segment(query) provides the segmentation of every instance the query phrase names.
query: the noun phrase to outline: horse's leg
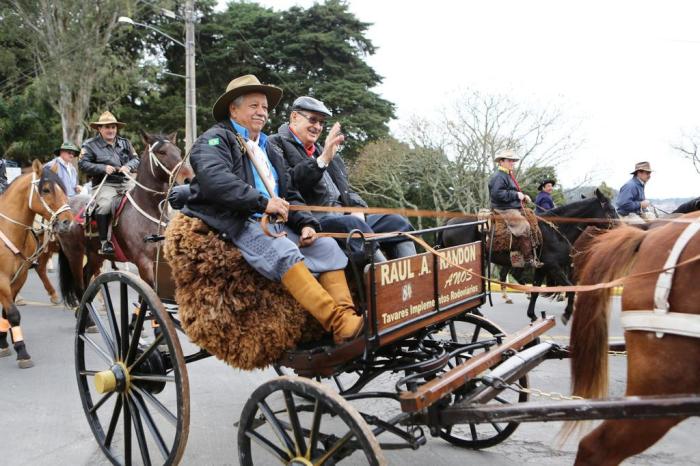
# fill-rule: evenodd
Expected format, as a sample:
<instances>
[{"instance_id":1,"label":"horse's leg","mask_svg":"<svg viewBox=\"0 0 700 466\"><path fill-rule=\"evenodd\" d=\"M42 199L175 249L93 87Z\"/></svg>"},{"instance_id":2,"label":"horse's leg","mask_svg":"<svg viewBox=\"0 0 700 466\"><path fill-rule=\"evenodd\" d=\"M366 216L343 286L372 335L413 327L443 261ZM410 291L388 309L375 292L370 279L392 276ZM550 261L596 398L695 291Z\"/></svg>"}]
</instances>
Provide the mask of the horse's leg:
<instances>
[{"instance_id":1,"label":"horse's leg","mask_svg":"<svg viewBox=\"0 0 700 466\"><path fill-rule=\"evenodd\" d=\"M561 318L563 325L567 325L572 316L575 296L575 292L567 292L566 294L567 300L567 304L564 312Z\"/></svg>"},{"instance_id":2,"label":"horse's leg","mask_svg":"<svg viewBox=\"0 0 700 466\"><path fill-rule=\"evenodd\" d=\"M0 316L0 357L8 357L11 353L7 339L7 333L10 329L9 321L5 318L5 314L4 309Z\"/></svg>"},{"instance_id":3,"label":"horse's leg","mask_svg":"<svg viewBox=\"0 0 700 466\"><path fill-rule=\"evenodd\" d=\"M47 274L47 264L54 252L51 242L44 253L39 256L36 271L49 297L52 304L60 304L61 300L51 282Z\"/></svg>"},{"instance_id":4,"label":"horse's leg","mask_svg":"<svg viewBox=\"0 0 700 466\"><path fill-rule=\"evenodd\" d=\"M9 323L9 332L11 336L14 348L17 355L17 363L20 368L29 368L34 366L25 344L20 325L21 317L19 311L12 300L11 288L7 279L0 283L0 303L3 309L3 314Z\"/></svg>"},{"instance_id":5,"label":"horse's leg","mask_svg":"<svg viewBox=\"0 0 700 466\"><path fill-rule=\"evenodd\" d=\"M535 312L535 307L536 303L539 293L535 292L531 293L530 301L528 306L527 315L531 321L535 321L537 318ZM533 281L533 285L538 287L543 283L545 276L545 272L542 267L535 270Z\"/></svg>"},{"instance_id":6,"label":"horse's leg","mask_svg":"<svg viewBox=\"0 0 700 466\"><path fill-rule=\"evenodd\" d=\"M507 293L507 286L503 283L507 283L507 279L510 268L506 266L502 266L500 269L499 279L502 283L500 286L502 298L508 304L513 304L513 301L509 297Z\"/></svg>"},{"instance_id":7,"label":"horse's leg","mask_svg":"<svg viewBox=\"0 0 700 466\"><path fill-rule=\"evenodd\" d=\"M616 466L625 459L647 449L664 436L667 431L683 419L677 418L665 418L663 419L635 420L607 420L582 439L580 443L575 462L575 466Z\"/></svg>"}]
</instances>

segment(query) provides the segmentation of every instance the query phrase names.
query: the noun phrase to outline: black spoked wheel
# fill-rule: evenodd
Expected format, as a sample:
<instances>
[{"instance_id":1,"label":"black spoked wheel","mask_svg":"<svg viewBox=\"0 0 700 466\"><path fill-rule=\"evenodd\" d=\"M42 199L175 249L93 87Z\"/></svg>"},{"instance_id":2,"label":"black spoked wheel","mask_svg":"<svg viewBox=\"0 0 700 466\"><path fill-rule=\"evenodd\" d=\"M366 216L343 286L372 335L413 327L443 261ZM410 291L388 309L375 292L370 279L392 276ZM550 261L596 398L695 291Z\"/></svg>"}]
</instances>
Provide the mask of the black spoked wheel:
<instances>
[{"instance_id":1,"label":"black spoked wheel","mask_svg":"<svg viewBox=\"0 0 700 466\"><path fill-rule=\"evenodd\" d=\"M124 272L108 272L97 277L87 289L80 305L75 342L75 357L78 386L84 410L93 433L104 454L114 465L149 464L177 464L183 454L189 432L189 387L183 354L173 325L160 300L152 289L136 275ZM88 335L85 330L90 321L94 322L98 331L96 335ZM98 312L96 303L99 295L105 303L104 312Z\"/></svg>"},{"instance_id":2,"label":"black spoked wheel","mask_svg":"<svg viewBox=\"0 0 700 466\"><path fill-rule=\"evenodd\" d=\"M372 465L387 465L380 447L371 430L362 417L348 402L326 385L302 377L282 376L269 381L255 390L243 408L239 424L238 437L239 461L242 466L282 463L289 465L334 465L346 458Z\"/></svg>"},{"instance_id":3,"label":"black spoked wheel","mask_svg":"<svg viewBox=\"0 0 700 466\"><path fill-rule=\"evenodd\" d=\"M487 448L499 444L509 437L517 429L519 422L495 423L463 424L444 427L440 431L440 437L452 444L465 448L476 449ZM482 317L467 313L458 320L451 323L442 331L450 341L459 345L470 343L488 342L494 340L496 335L501 335L505 336L505 332L494 323ZM504 390L494 398L488 401L489 404L510 404L528 401L528 395L521 392L517 393L510 390ZM456 365L486 350L485 348L478 348L456 355L450 360L450 365ZM462 402L472 391L474 387L454 392L449 405ZM526 375L517 380L521 386L527 387L529 382Z\"/></svg>"}]
</instances>

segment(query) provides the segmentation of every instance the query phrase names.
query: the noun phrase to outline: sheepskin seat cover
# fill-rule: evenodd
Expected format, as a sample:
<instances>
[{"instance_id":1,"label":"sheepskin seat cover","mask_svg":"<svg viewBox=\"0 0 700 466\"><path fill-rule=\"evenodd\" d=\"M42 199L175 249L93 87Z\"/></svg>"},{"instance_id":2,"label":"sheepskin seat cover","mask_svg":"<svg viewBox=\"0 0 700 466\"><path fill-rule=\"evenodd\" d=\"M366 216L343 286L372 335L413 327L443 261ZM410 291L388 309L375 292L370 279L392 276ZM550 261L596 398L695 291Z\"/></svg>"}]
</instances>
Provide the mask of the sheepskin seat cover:
<instances>
[{"instance_id":1,"label":"sheepskin seat cover","mask_svg":"<svg viewBox=\"0 0 700 466\"><path fill-rule=\"evenodd\" d=\"M192 341L229 365L246 370L265 367L279 360L285 350L293 348L301 341L318 338L322 331L317 321L301 307L282 285L266 279L249 266L235 246L222 240L200 220L177 214L167 226L164 254L172 269L181 324Z\"/></svg>"},{"instance_id":2,"label":"sheepskin seat cover","mask_svg":"<svg viewBox=\"0 0 700 466\"><path fill-rule=\"evenodd\" d=\"M493 250L498 252L510 250L511 240L511 234L506 223L500 215L495 214L492 218L492 224L495 229L494 238ZM525 208L521 211L530 225L534 240L534 247L539 246L542 242L541 232L539 228L537 218L532 209Z\"/></svg>"}]
</instances>

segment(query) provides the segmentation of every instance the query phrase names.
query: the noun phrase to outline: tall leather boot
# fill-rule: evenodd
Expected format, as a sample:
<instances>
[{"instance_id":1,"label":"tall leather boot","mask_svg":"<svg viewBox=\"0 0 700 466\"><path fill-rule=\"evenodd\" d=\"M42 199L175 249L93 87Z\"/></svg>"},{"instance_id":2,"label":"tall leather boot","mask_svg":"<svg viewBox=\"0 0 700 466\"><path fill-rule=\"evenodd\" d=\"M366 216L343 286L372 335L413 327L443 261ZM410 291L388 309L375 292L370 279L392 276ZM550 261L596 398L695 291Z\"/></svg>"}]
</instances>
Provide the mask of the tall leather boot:
<instances>
[{"instance_id":1,"label":"tall leather boot","mask_svg":"<svg viewBox=\"0 0 700 466\"><path fill-rule=\"evenodd\" d=\"M341 308L345 311L355 313L355 307L347 282L344 270L337 270L319 274L318 280L321 285L333 299L337 307Z\"/></svg>"},{"instance_id":2,"label":"tall leather boot","mask_svg":"<svg viewBox=\"0 0 700 466\"><path fill-rule=\"evenodd\" d=\"M349 308L347 303L337 305L333 298L313 276L303 262L297 262L282 278L282 283L290 293L313 317L317 319L325 330L332 333L336 345L355 338L361 333L363 326L363 318L354 313L354 305ZM331 281L337 283L337 277ZM338 290L335 285L333 289Z\"/></svg>"},{"instance_id":3,"label":"tall leather boot","mask_svg":"<svg viewBox=\"0 0 700 466\"><path fill-rule=\"evenodd\" d=\"M114 254L114 249L112 244L108 239L109 228L110 224L110 215L106 214L96 214L95 217L98 227L99 237L101 244L100 254L107 255Z\"/></svg>"},{"instance_id":4,"label":"tall leather boot","mask_svg":"<svg viewBox=\"0 0 700 466\"><path fill-rule=\"evenodd\" d=\"M518 237L520 249L522 251L524 260L526 265L529 265L535 268L540 268L543 264L536 259L538 258L535 257L531 238L528 236L524 236L519 238Z\"/></svg>"}]
</instances>

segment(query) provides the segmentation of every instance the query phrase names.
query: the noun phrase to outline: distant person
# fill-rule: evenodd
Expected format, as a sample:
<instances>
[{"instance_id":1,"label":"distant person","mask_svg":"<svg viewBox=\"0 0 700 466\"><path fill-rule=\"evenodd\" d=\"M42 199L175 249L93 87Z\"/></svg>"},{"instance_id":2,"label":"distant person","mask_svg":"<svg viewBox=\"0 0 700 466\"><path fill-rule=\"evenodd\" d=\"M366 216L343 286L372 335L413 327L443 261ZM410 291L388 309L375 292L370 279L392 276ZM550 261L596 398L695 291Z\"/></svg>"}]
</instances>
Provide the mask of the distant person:
<instances>
[{"instance_id":1,"label":"distant person","mask_svg":"<svg viewBox=\"0 0 700 466\"><path fill-rule=\"evenodd\" d=\"M6 163L4 158L2 154L0 154L0 195L4 192L7 187L8 183L6 171Z\"/></svg>"},{"instance_id":2,"label":"distant person","mask_svg":"<svg viewBox=\"0 0 700 466\"><path fill-rule=\"evenodd\" d=\"M631 179L622 186L617 197L617 211L619 216L625 219L630 223L644 223L646 219L653 218L654 214L645 210L650 206L650 201L646 199L645 192L645 187L651 176L652 171L649 162L639 162L635 166Z\"/></svg>"},{"instance_id":3,"label":"distant person","mask_svg":"<svg viewBox=\"0 0 700 466\"><path fill-rule=\"evenodd\" d=\"M339 123L335 123L328 132L323 148L318 142L327 120L332 114L323 102L308 96L303 96L296 99L293 103L288 123L281 125L277 133L269 138L269 143L279 148L288 164L292 169L293 181L306 202L310 205L337 207L367 207L367 203L351 188L344 162L336 153L340 144L344 140ZM366 233L406 232L414 230L407 218L394 214L379 215L347 214L332 212L314 212L314 216L319 220L322 230L327 232L346 233L356 230ZM380 241L380 245L391 258L412 256L417 253L413 241L400 237ZM379 262L387 260L378 249L375 253L375 261ZM358 241L351 244L352 249L359 253Z\"/></svg>"},{"instance_id":4,"label":"distant person","mask_svg":"<svg viewBox=\"0 0 700 466\"><path fill-rule=\"evenodd\" d=\"M535 200L536 207L535 212L538 215L543 214L551 210L555 207L551 194L556 183L556 180L552 179L544 179L538 186L538 193Z\"/></svg>"},{"instance_id":5,"label":"distant person","mask_svg":"<svg viewBox=\"0 0 700 466\"><path fill-rule=\"evenodd\" d=\"M73 163L74 158L81 152L73 143L66 141L58 148L53 152L56 157L51 161L46 164L47 167L58 166L57 174L63 183L66 190L66 194L70 197L80 193L82 188L78 183L78 176L77 171Z\"/></svg>"},{"instance_id":6,"label":"distant person","mask_svg":"<svg viewBox=\"0 0 700 466\"><path fill-rule=\"evenodd\" d=\"M499 152L495 158L497 168L489 180L488 186L490 195L491 209L502 217L506 223L509 230L513 236L513 247L522 253L525 264L534 267L541 267L542 263L537 260L534 254L532 235L530 224L522 212L524 202L531 202L531 198L522 192L513 174L513 166L519 159L513 150L506 149Z\"/></svg>"},{"instance_id":7,"label":"distant person","mask_svg":"<svg viewBox=\"0 0 700 466\"><path fill-rule=\"evenodd\" d=\"M96 122L91 122L90 127L97 131L98 135L84 142L78 167L92 179L93 186L96 190L106 176L106 180L96 195L94 213L97 224L101 246L99 253L105 255L114 254L113 244L109 241L109 229L111 217L111 206L113 198L132 189L135 183L125 176L136 171L139 165L139 160L138 156L129 140L118 135L118 129L126 125L119 122L111 112L105 110Z\"/></svg>"}]
</instances>

